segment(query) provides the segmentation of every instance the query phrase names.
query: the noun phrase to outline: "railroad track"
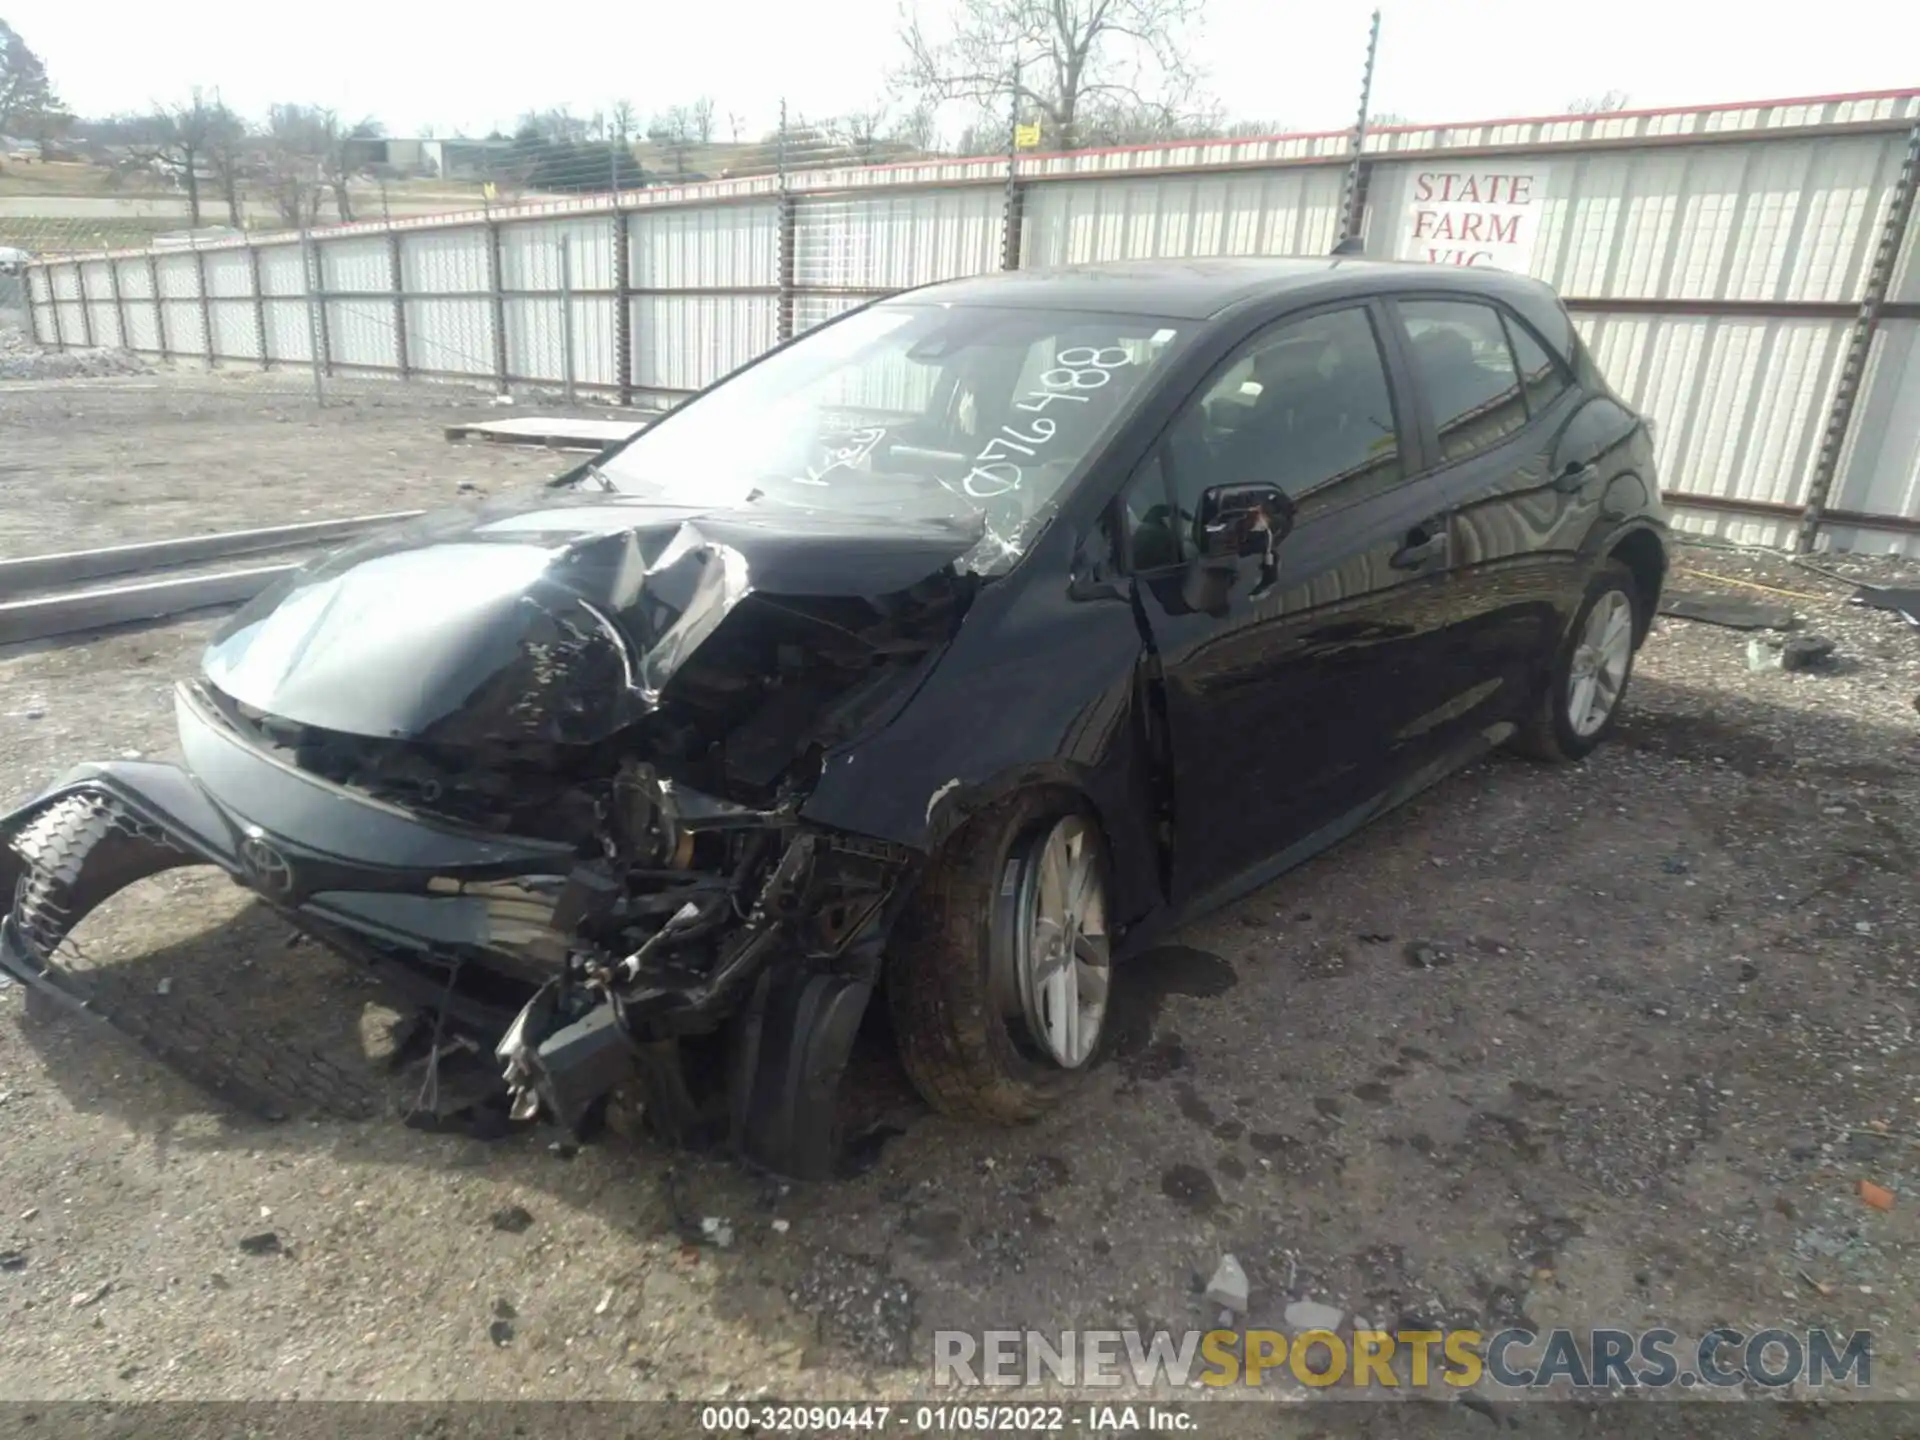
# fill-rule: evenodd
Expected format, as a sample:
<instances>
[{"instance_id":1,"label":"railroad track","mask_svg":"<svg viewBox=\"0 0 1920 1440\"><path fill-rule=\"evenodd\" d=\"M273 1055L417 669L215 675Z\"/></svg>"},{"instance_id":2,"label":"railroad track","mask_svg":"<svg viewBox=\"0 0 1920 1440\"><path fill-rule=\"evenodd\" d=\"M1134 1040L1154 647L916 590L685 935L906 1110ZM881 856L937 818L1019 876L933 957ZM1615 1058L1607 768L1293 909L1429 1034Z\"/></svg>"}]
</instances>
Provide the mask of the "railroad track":
<instances>
[{"instance_id":1,"label":"railroad track","mask_svg":"<svg viewBox=\"0 0 1920 1440\"><path fill-rule=\"evenodd\" d=\"M294 570L317 549L419 516L423 511L404 511L164 540L0 561L0 646L64 638L129 624L143 623L244 602ZM209 570L204 567L239 558L272 556L272 562Z\"/></svg>"}]
</instances>

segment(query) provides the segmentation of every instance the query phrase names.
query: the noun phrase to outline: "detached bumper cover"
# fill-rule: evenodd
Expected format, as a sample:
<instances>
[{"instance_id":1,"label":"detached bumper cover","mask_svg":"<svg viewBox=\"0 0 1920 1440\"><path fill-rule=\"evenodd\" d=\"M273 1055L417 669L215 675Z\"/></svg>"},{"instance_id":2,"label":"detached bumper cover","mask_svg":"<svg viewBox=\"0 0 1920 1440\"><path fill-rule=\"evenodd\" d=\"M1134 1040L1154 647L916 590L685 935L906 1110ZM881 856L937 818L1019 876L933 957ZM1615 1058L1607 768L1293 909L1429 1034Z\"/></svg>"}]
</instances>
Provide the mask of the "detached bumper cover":
<instances>
[{"instance_id":1,"label":"detached bumper cover","mask_svg":"<svg viewBox=\"0 0 1920 1440\"><path fill-rule=\"evenodd\" d=\"M569 848L544 842L464 833L434 825L282 764L236 737L189 687L179 689L175 703L187 768L147 762L97 762L76 767L33 801L0 819L0 896L12 899L0 931L0 965L25 980L58 986L59 972L48 963L67 933L104 900L139 879L180 866L213 864L287 914L291 921L333 940L358 938L378 946L468 958L529 979L528 941L552 933L549 921L574 859Z\"/></svg>"}]
</instances>

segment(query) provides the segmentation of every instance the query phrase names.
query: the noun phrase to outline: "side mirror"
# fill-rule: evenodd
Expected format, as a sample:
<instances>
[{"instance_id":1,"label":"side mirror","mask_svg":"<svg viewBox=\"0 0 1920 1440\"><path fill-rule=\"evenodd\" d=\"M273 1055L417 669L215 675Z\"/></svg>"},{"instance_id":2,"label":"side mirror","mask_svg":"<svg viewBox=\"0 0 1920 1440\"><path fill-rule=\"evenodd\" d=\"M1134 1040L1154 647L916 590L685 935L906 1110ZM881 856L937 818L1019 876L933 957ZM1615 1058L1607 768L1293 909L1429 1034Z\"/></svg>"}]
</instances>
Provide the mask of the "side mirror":
<instances>
[{"instance_id":1,"label":"side mirror","mask_svg":"<svg viewBox=\"0 0 1920 1440\"><path fill-rule=\"evenodd\" d=\"M1201 493L1195 527L1198 553L1207 560L1234 560L1256 556L1267 557L1290 532L1296 519L1293 503L1280 489L1269 484L1235 484L1215 487Z\"/></svg>"},{"instance_id":2,"label":"side mirror","mask_svg":"<svg viewBox=\"0 0 1920 1440\"><path fill-rule=\"evenodd\" d=\"M1278 574L1277 547L1294 526L1295 510L1290 498L1270 484L1239 484L1214 487L1201 494L1195 524L1196 554L1183 580L1183 599L1189 609L1217 615L1225 613L1229 597L1239 579L1242 559L1259 558L1260 574L1251 596L1257 598L1271 587Z\"/></svg>"}]
</instances>

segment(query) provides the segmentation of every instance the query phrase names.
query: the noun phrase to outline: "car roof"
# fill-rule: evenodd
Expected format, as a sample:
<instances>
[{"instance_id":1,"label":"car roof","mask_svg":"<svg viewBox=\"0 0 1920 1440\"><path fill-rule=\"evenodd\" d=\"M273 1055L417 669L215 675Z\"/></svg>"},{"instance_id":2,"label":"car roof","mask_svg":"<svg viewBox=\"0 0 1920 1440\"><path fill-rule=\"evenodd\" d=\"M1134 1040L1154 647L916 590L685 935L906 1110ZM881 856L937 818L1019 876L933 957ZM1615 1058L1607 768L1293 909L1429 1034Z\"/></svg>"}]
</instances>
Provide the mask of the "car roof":
<instances>
[{"instance_id":1,"label":"car roof","mask_svg":"<svg viewBox=\"0 0 1920 1440\"><path fill-rule=\"evenodd\" d=\"M1541 282L1496 270L1339 257L1235 257L1225 258L1137 260L1000 272L919 287L884 303L1024 307L1130 313L1196 320L1209 318L1245 301L1285 294L1306 302L1403 290L1435 290L1504 297L1524 305L1552 294Z\"/></svg>"}]
</instances>

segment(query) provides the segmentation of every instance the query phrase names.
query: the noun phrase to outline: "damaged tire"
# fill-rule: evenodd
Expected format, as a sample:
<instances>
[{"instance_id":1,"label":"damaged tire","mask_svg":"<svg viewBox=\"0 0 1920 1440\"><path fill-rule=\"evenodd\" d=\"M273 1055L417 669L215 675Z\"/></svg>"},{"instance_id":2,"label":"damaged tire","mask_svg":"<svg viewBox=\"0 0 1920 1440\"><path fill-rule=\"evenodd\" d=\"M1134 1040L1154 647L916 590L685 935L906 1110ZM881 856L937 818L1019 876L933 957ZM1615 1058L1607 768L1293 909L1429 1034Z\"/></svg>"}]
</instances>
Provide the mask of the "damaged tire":
<instances>
[{"instance_id":1,"label":"damaged tire","mask_svg":"<svg viewBox=\"0 0 1920 1440\"><path fill-rule=\"evenodd\" d=\"M1639 588L1631 571L1620 561L1608 561L1590 581L1583 603L1552 661L1546 685L1530 717L1510 742L1514 751L1547 764L1582 760L1606 738L1616 723L1631 674L1637 644L1644 631Z\"/></svg>"},{"instance_id":2,"label":"damaged tire","mask_svg":"<svg viewBox=\"0 0 1920 1440\"><path fill-rule=\"evenodd\" d=\"M1092 820L1057 796L1037 791L1005 801L970 820L935 856L893 936L886 973L889 1004L903 1062L918 1091L937 1109L952 1116L1015 1123L1033 1120L1057 1103L1099 1057L1105 1037L1111 967L1108 928L1110 873L1104 841Z\"/></svg>"}]
</instances>

